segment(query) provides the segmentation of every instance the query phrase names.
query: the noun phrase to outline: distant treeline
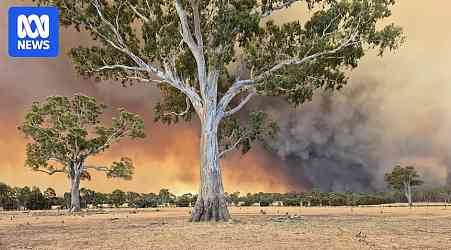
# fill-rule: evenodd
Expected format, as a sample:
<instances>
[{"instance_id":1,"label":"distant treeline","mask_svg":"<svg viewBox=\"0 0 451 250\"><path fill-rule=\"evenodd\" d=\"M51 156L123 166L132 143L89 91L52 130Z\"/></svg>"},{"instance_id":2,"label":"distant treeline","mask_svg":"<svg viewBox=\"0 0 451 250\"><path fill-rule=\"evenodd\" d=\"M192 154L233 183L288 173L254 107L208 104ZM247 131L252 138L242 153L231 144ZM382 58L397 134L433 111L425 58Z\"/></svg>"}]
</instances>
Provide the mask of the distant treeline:
<instances>
[{"instance_id":1,"label":"distant treeline","mask_svg":"<svg viewBox=\"0 0 451 250\"><path fill-rule=\"evenodd\" d=\"M226 198L229 205L242 206L250 206L254 205L267 206L275 205L280 206L344 206L375 205L393 203L406 202L404 195L397 191L392 191L372 193L338 192L331 192L309 191L311 192L291 193L250 193L242 195L238 192L230 193L226 193ZM115 190L110 193L103 193L88 189L82 188L80 192L81 204L82 208L91 207L101 207L107 204L116 207L122 206L140 208L172 206L183 207L193 206L197 199L197 195L189 193L178 196L173 194L167 189L161 189L158 194L154 193L147 193L125 192L121 190ZM63 197L57 196L54 188L48 188L42 192L38 187L12 187L0 182L0 207L4 210L40 210L49 209L53 207L66 208L70 207L70 193L65 193ZM414 190L413 197L415 202L444 202L448 203L451 199L451 186L434 188L421 188Z\"/></svg>"}]
</instances>

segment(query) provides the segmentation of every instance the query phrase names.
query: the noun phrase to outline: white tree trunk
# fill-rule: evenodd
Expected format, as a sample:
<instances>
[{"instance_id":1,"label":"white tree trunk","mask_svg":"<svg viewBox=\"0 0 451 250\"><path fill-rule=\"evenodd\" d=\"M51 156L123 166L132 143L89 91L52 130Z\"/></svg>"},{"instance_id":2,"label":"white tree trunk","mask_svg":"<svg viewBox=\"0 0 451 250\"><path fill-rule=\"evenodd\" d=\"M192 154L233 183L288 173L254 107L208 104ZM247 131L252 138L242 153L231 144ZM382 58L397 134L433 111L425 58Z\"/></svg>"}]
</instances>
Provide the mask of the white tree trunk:
<instances>
[{"instance_id":1,"label":"white tree trunk","mask_svg":"<svg viewBox=\"0 0 451 250\"><path fill-rule=\"evenodd\" d=\"M409 207L412 207L413 206L412 197L411 186L409 183L408 188L408 197Z\"/></svg>"},{"instance_id":2,"label":"white tree trunk","mask_svg":"<svg viewBox=\"0 0 451 250\"><path fill-rule=\"evenodd\" d=\"M409 207L411 208L413 204L412 205L412 200L411 185L409 183L405 183L404 185L405 195L407 199Z\"/></svg>"},{"instance_id":3,"label":"white tree trunk","mask_svg":"<svg viewBox=\"0 0 451 250\"><path fill-rule=\"evenodd\" d=\"M70 177L70 184L71 202L69 212L78 212L81 210L80 205L80 193L79 189L80 181L80 175L76 174L75 175Z\"/></svg>"},{"instance_id":4,"label":"white tree trunk","mask_svg":"<svg viewBox=\"0 0 451 250\"><path fill-rule=\"evenodd\" d=\"M202 120L202 124L200 148L200 186L197 200L192 212L192 221L209 221L213 220L218 221L228 221L230 217L227 207L222 180L221 170L220 168L218 156L218 123L216 120L216 115L215 110L209 110L207 109Z\"/></svg>"}]
</instances>

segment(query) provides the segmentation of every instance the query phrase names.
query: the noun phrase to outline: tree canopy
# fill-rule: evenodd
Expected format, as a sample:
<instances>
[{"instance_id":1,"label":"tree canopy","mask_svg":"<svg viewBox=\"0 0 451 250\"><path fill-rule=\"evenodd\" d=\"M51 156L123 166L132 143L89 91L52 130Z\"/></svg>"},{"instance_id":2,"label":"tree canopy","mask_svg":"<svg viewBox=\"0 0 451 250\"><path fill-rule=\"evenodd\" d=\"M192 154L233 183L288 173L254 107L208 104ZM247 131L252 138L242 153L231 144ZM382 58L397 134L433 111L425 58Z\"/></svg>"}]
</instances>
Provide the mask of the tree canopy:
<instances>
[{"instance_id":1,"label":"tree canopy","mask_svg":"<svg viewBox=\"0 0 451 250\"><path fill-rule=\"evenodd\" d=\"M397 165L392 171L392 172L385 174L385 181L392 187L396 189L401 190L405 187L405 185L415 186L422 185L423 181L421 180L419 175L413 166L409 166L403 167L399 165Z\"/></svg>"},{"instance_id":2,"label":"tree canopy","mask_svg":"<svg viewBox=\"0 0 451 250\"><path fill-rule=\"evenodd\" d=\"M138 115L128 112L123 109L119 109L119 117L113 118L110 128L102 125L101 116L106 108L104 104L98 104L94 98L77 94L72 97L56 96L48 97L44 103L35 102L32 106L31 111L27 113L25 120L19 128L33 142L27 143L26 156L26 165L37 171L44 172L52 175L56 173L65 173L70 176L77 170L81 170L81 178L90 178L88 169L104 171L108 177L121 177L129 180L133 172L133 164L129 158L124 157L118 162L114 162L111 167L85 165L85 160L90 156L103 152L121 139L128 137L133 138L144 138L144 122Z\"/></svg>"},{"instance_id":3,"label":"tree canopy","mask_svg":"<svg viewBox=\"0 0 451 250\"><path fill-rule=\"evenodd\" d=\"M56 5L61 11L61 22L80 31L87 31L97 43L72 49L70 53L80 74L100 80L117 80L126 85L140 82L157 84L162 92L162 100L155 106L156 119L169 124L181 120L191 121L193 112L202 113L208 91L216 92L210 101L218 104L218 113L225 119L221 126L220 140L226 151L235 145L245 153L252 142L275 134L277 127L267 116L258 113L252 116L259 119L240 119L232 116L244 106L254 95L280 96L296 106L310 100L316 89L336 90L342 88L347 82L346 72L356 67L368 48L377 49L381 56L386 49L395 50L403 40L402 29L394 24L379 26L379 22L391 15L390 7L396 4L394 0L237 0L176 0L172 1L158 0L123 0L117 1L95 0L62 1L57 0L36 0L39 4ZM270 19L273 12L290 7L296 3L304 4L309 11L309 19L303 22L296 21L278 25ZM218 84L207 84L215 80Z\"/></svg>"}]
</instances>

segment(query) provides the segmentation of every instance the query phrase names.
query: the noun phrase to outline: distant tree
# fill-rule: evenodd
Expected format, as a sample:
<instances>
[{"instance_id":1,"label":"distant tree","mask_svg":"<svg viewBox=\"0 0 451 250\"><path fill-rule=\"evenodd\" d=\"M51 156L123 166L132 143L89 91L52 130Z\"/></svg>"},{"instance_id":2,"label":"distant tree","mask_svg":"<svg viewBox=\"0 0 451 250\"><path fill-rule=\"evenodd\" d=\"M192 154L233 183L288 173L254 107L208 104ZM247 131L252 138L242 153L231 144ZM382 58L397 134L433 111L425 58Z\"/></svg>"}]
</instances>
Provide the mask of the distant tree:
<instances>
[{"instance_id":1,"label":"distant tree","mask_svg":"<svg viewBox=\"0 0 451 250\"><path fill-rule=\"evenodd\" d=\"M0 182L0 207L4 208L4 203L5 205L6 201L10 196L11 188L7 185L3 183Z\"/></svg>"},{"instance_id":2,"label":"distant tree","mask_svg":"<svg viewBox=\"0 0 451 250\"><path fill-rule=\"evenodd\" d=\"M301 205L301 201L297 198L287 198L283 200L283 205L286 206L299 206Z\"/></svg>"},{"instance_id":3,"label":"distant tree","mask_svg":"<svg viewBox=\"0 0 451 250\"><path fill-rule=\"evenodd\" d=\"M70 209L71 207L71 194L67 192L66 191L63 195L63 203L65 208Z\"/></svg>"},{"instance_id":4,"label":"distant tree","mask_svg":"<svg viewBox=\"0 0 451 250\"><path fill-rule=\"evenodd\" d=\"M14 196L14 192L12 188L6 184L2 183L0 183L0 207L2 207L4 209L13 209L15 208L17 204L15 201Z\"/></svg>"},{"instance_id":5,"label":"distant tree","mask_svg":"<svg viewBox=\"0 0 451 250\"><path fill-rule=\"evenodd\" d=\"M186 193L188 194L183 194L183 195L176 198L176 206L179 207L189 207L191 204L193 195L190 193Z\"/></svg>"},{"instance_id":6,"label":"distant tree","mask_svg":"<svg viewBox=\"0 0 451 250\"><path fill-rule=\"evenodd\" d=\"M31 189L27 186L26 186L22 188L16 187L14 189L15 197L19 208L26 208L28 207L29 197L31 193Z\"/></svg>"},{"instance_id":7,"label":"distant tree","mask_svg":"<svg viewBox=\"0 0 451 250\"><path fill-rule=\"evenodd\" d=\"M52 205L58 206L62 208L66 207L66 205L64 197L58 197L60 196L56 197L52 202L54 203Z\"/></svg>"},{"instance_id":8,"label":"distant tree","mask_svg":"<svg viewBox=\"0 0 451 250\"><path fill-rule=\"evenodd\" d=\"M200 121L200 161L201 175L198 199L192 213L192 221L216 220L227 221L230 217L227 209L219 160L229 152L236 149L243 153L248 152L254 142L263 140L274 135L277 127L262 110L243 109L254 96L279 96L296 106L311 100L316 91L334 91L342 88L347 82L346 73L357 66L368 49L376 49L381 56L385 49L397 49L402 34L401 29L393 24L384 25L384 20L391 15L391 7L395 4L394 0L198 0L141 0L119 1L91 0L35 0L40 4L53 5L60 8L62 24L86 31L96 43L88 42L70 52L76 68L83 76L104 80L122 81L124 85L139 82L154 83L161 89L162 99L155 107L156 119L168 124L183 120L188 121L197 116ZM293 7L293 3L301 3L309 13L304 20L280 24L271 20L273 13L281 9Z\"/></svg>"},{"instance_id":9,"label":"distant tree","mask_svg":"<svg viewBox=\"0 0 451 250\"><path fill-rule=\"evenodd\" d=\"M159 200L161 205L164 205L168 203L174 203L175 201L176 196L174 194L170 193L168 189L161 189L158 194Z\"/></svg>"},{"instance_id":10,"label":"distant tree","mask_svg":"<svg viewBox=\"0 0 451 250\"><path fill-rule=\"evenodd\" d=\"M451 186L446 186L438 189L439 194L441 198L445 203L445 205L446 207L449 202L450 204L451 199Z\"/></svg>"},{"instance_id":11,"label":"distant tree","mask_svg":"<svg viewBox=\"0 0 451 250\"><path fill-rule=\"evenodd\" d=\"M44 194L45 198L52 199L50 198L55 198L56 196L56 192L52 187L51 189L50 187L46 189L43 194Z\"/></svg>"},{"instance_id":12,"label":"distant tree","mask_svg":"<svg viewBox=\"0 0 451 250\"><path fill-rule=\"evenodd\" d=\"M47 209L49 208L49 204L47 199L46 198L42 193L38 187L33 187L30 194L29 194L27 203L27 209L34 210L40 210Z\"/></svg>"},{"instance_id":13,"label":"distant tree","mask_svg":"<svg viewBox=\"0 0 451 250\"><path fill-rule=\"evenodd\" d=\"M96 192L93 190L85 188L81 188L80 191L80 195L81 205L84 204L87 206L87 205L91 205L96 204Z\"/></svg>"},{"instance_id":14,"label":"distant tree","mask_svg":"<svg viewBox=\"0 0 451 250\"><path fill-rule=\"evenodd\" d=\"M346 195L345 195L341 193L336 193L334 192L329 195L330 206L345 206L346 204L347 199Z\"/></svg>"},{"instance_id":15,"label":"distant tree","mask_svg":"<svg viewBox=\"0 0 451 250\"><path fill-rule=\"evenodd\" d=\"M126 202L130 205L128 206L133 206L133 204L134 204L136 200L140 199L141 195L139 193L133 192L127 192L126 194L126 198L125 202Z\"/></svg>"},{"instance_id":16,"label":"distant tree","mask_svg":"<svg viewBox=\"0 0 451 250\"><path fill-rule=\"evenodd\" d=\"M310 203L311 201L311 206L321 206L322 204L323 198L324 198L323 194L319 189L315 188L309 193L309 195L311 198Z\"/></svg>"},{"instance_id":17,"label":"distant tree","mask_svg":"<svg viewBox=\"0 0 451 250\"><path fill-rule=\"evenodd\" d=\"M421 185L423 182L413 166L402 167L398 165L389 173L385 173L385 181L393 188L403 192L408 201L409 207L412 207L412 187L415 186Z\"/></svg>"},{"instance_id":18,"label":"distant tree","mask_svg":"<svg viewBox=\"0 0 451 250\"><path fill-rule=\"evenodd\" d=\"M55 205L56 199L57 197L56 192L52 187L51 189L50 187L46 189L43 194L45 199L48 201L49 208L50 207L54 205Z\"/></svg>"},{"instance_id":19,"label":"distant tree","mask_svg":"<svg viewBox=\"0 0 451 250\"><path fill-rule=\"evenodd\" d=\"M250 206L254 203L257 202L255 198L255 195L251 193L247 193L243 198L244 205L249 206Z\"/></svg>"},{"instance_id":20,"label":"distant tree","mask_svg":"<svg viewBox=\"0 0 451 250\"><path fill-rule=\"evenodd\" d=\"M230 197L230 201L236 206L239 204L240 198L240 192L233 192L235 193L231 193L229 197Z\"/></svg>"},{"instance_id":21,"label":"distant tree","mask_svg":"<svg viewBox=\"0 0 451 250\"><path fill-rule=\"evenodd\" d=\"M0 182L0 199L4 198L8 196L9 196L9 195L11 188L6 184Z\"/></svg>"},{"instance_id":22,"label":"distant tree","mask_svg":"<svg viewBox=\"0 0 451 250\"><path fill-rule=\"evenodd\" d=\"M132 205L135 207L140 208L157 207L160 201L158 195L157 195L153 193L149 193L147 194L142 194L134 201Z\"/></svg>"},{"instance_id":23,"label":"distant tree","mask_svg":"<svg viewBox=\"0 0 451 250\"><path fill-rule=\"evenodd\" d=\"M107 203L111 203L107 194L99 192L95 192L95 204L98 205Z\"/></svg>"},{"instance_id":24,"label":"distant tree","mask_svg":"<svg viewBox=\"0 0 451 250\"><path fill-rule=\"evenodd\" d=\"M37 171L43 172L52 175L56 173L64 173L69 177L71 186L70 190L71 198L70 212L80 211L80 198L79 187L81 179L91 179L88 170L104 171L107 177L117 177L127 179L131 179L134 167L130 159L124 157L118 162L114 162L111 167L86 165L86 160L90 157L98 154L108 149L120 140L127 137L134 138L144 138L143 120L137 115L120 109L118 118L113 118L111 127L102 126L100 118L107 106L100 104L92 97L77 94L72 97L54 96L48 97L45 102L40 103L36 102L32 105L31 111L26 114L24 124L18 128L33 141L27 145L26 156L26 165Z\"/></svg>"},{"instance_id":25,"label":"distant tree","mask_svg":"<svg viewBox=\"0 0 451 250\"><path fill-rule=\"evenodd\" d=\"M121 190L117 189L113 191L110 196L111 203L116 207L120 207L121 205L125 203L126 199L126 193Z\"/></svg>"}]
</instances>

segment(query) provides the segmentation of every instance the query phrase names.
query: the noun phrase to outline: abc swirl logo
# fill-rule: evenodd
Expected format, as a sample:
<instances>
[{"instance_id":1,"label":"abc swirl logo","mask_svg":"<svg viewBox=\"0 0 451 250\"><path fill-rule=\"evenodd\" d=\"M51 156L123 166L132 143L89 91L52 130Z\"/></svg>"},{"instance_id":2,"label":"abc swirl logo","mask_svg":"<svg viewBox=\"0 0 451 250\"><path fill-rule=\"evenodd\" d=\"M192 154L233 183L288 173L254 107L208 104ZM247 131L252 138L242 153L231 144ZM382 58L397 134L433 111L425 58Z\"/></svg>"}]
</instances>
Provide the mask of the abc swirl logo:
<instances>
[{"instance_id":1,"label":"abc swirl logo","mask_svg":"<svg viewBox=\"0 0 451 250\"><path fill-rule=\"evenodd\" d=\"M24 15L19 15L17 19L17 36L22 39L28 37L33 39L38 37L39 36L44 39L48 38L49 36L49 20L50 20L48 15L40 15L42 16L32 15L28 16ZM34 23L36 25L36 29L33 31L32 27L30 26Z\"/></svg>"}]
</instances>

